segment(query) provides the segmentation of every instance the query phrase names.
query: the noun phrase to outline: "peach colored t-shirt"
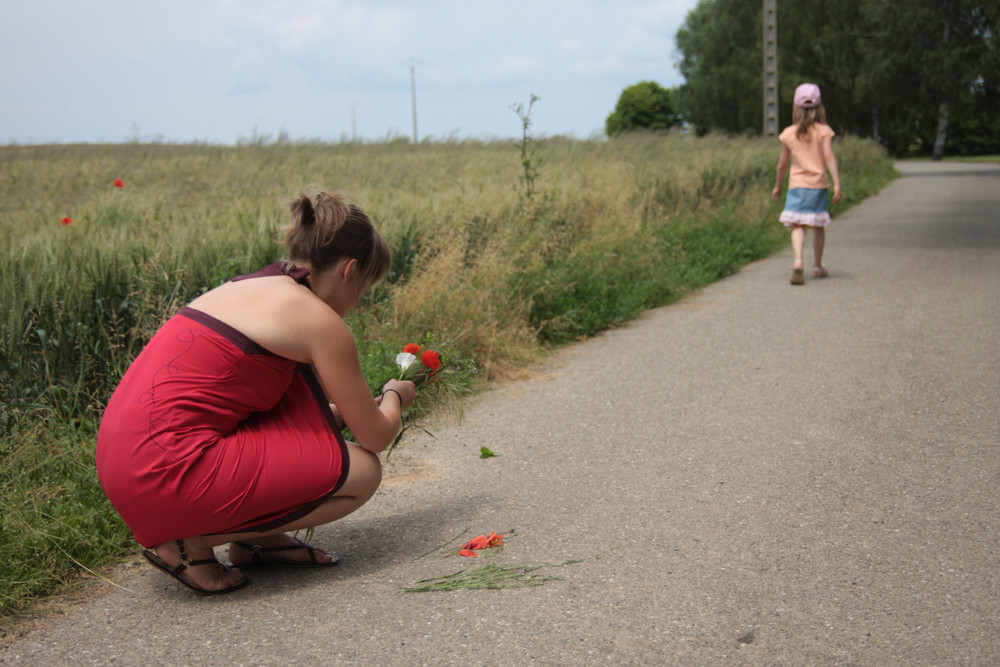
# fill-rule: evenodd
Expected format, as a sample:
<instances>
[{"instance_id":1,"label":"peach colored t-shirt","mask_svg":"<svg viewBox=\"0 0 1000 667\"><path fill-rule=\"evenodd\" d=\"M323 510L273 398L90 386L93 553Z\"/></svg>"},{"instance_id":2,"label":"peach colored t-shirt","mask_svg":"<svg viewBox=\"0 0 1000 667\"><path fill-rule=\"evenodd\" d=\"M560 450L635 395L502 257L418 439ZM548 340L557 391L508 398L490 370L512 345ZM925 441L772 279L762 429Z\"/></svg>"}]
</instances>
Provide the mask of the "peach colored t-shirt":
<instances>
[{"instance_id":1,"label":"peach colored t-shirt","mask_svg":"<svg viewBox=\"0 0 1000 667\"><path fill-rule=\"evenodd\" d=\"M812 128L806 140L800 140L797 136L797 125L792 125L783 130L779 136L780 141L788 148L791 154L791 164L788 188L828 189L830 185L822 149L822 143L825 138L835 136L835 132L827 124L815 123Z\"/></svg>"}]
</instances>

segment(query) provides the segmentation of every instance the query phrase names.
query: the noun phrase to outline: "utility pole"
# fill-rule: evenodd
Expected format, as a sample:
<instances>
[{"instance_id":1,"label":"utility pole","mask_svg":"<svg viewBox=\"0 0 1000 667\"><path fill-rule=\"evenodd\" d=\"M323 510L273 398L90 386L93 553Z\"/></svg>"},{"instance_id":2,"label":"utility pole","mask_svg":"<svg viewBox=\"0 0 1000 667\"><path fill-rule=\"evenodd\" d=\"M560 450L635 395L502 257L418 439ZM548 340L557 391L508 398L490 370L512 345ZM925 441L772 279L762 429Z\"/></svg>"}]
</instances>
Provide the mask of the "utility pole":
<instances>
[{"instance_id":1,"label":"utility pole","mask_svg":"<svg viewBox=\"0 0 1000 667\"><path fill-rule=\"evenodd\" d=\"M778 135L778 79L776 15L776 0L763 0L763 137L774 137Z\"/></svg>"},{"instance_id":2,"label":"utility pole","mask_svg":"<svg viewBox=\"0 0 1000 667\"><path fill-rule=\"evenodd\" d=\"M412 104L413 126L413 138L414 144L418 144L417 117L416 95L415 82L415 64L410 64L411 82L411 94Z\"/></svg>"},{"instance_id":3,"label":"utility pole","mask_svg":"<svg viewBox=\"0 0 1000 667\"><path fill-rule=\"evenodd\" d=\"M412 105L413 127L413 141L415 145L418 141L416 93L415 82L415 68L416 64L422 64L421 62L413 58L405 60L403 64L409 64L411 77L411 95Z\"/></svg>"},{"instance_id":4,"label":"utility pole","mask_svg":"<svg viewBox=\"0 0 1000 667\"><path fill-rule=\"evenodd\" d=\"M352 127L353 143L357 143L357 136L356 113L356 105L352 103L350 106L351 112L352 123Z\"/></svg>"}]
</instances>

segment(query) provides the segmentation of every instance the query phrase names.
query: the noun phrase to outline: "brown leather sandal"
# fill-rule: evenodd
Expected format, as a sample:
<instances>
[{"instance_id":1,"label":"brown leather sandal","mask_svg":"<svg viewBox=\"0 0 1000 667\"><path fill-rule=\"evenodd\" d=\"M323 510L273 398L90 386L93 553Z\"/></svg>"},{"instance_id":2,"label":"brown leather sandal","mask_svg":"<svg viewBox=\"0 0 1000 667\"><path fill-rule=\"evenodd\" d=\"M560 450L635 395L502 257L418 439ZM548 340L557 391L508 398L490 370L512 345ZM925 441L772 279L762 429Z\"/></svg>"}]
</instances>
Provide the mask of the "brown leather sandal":
<instances>
[{"instance_id":1,"label":"brown leather sandal","mask_svg":"<svg viewBox=\"0 0 1000 667\"><path fill-rule=\"evenodd\" d=\"M206 596L219 595L229 593L244 587L250 582L245 575L241 580L229 587L217 590L204 589L183 572L193 566L212 564L217 564L225 571L232 569L221 564L214 558L192 560L188 558L183 540L178 539L177 543L181 560L177 566L171 566L152 550L142 550L142 556L154 567L176 580L184 586L198 594Z\"/></svg>"},{"instance_id":2,"label":"brown leather sandal","mask_svg":"<svg viewBox=\"0 0 1000 667\"><path fill-rule=\"evenodd\" d=\"M252 559L250 563L237 565L241 569L251 569L269 567L314 568L323 568L338 565L339 559L336 554L329 554L333 560L329 562L321 562L317 560L315 548L296 538L292 538L298 543L293 545L271 546L254 545L239 541L232 542L251 553ZM298 549L306 549L310 557L308 561L285 558L274 558L264 559L262 554L284 551L296 550Z\"/></svg>"}]
</instances>

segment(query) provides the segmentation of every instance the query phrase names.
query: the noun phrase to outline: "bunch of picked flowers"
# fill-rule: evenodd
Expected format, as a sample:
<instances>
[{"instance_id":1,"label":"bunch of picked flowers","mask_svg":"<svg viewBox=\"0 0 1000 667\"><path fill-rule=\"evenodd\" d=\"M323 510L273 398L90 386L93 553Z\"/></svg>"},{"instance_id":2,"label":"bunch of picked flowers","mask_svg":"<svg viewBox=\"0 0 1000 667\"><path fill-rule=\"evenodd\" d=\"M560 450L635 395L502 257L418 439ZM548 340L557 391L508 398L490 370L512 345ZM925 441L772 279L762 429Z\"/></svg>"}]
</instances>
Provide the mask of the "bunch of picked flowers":
<instances>
[{"instance_id":1,"label":"bunch of picked flowers","mask_svg":"<svg viewBox=\"0 0 1000 667\"><path fill-rule=\"evenodd\" d=\"M403 429L387 451L388 456L409 428L415 427L434 437L431 433L416 423L417 418L438 408L453 408L457 406L457 398L472 393L478 370L473 360L462 356L453 346L428 333L422 344L414 342L408 343L395 357L396 379L413 381L418 391L415 403L403 416Z\"/></svg>"},{"instance_id":2,"label":"bunch of picked flowers","mask_svg":"<svg viewBox=\"0 0 1000 667\"><path fill-rule=\"evenodd\" d=\"M418 343L408 343L396 357L396 363L400 370L399 380L413 380L418 390L439 371L444 365L440 355L437 351L430 349L424 349Z\"/></svg>"}]
</instances>

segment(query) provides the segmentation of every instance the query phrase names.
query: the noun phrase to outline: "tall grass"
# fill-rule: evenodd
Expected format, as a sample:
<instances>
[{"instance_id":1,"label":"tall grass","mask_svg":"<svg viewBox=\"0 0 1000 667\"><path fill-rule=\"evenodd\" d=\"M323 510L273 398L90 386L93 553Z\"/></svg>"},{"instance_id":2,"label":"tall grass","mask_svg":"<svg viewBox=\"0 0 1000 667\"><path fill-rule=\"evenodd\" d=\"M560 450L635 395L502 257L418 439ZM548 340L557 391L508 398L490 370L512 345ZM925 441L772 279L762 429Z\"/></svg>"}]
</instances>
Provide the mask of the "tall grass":
<instances>
[{"instance_id":1,"label":"tall grass","mask_svg":"<svg viewBox=\"0 0 1000 667\"><path fill-rule=\"evenodd\" d=\"M0 146L0 472L0 617L16 612L83 565L90 567L130 548L129 536L99 489L93 467L94 437L103 405L131 360L161 323L197 294L281 257L277 236L286 216L285 200L305 188L328 187L345 190L373 216L389 240L395 257L389 277L351 318L365 367L374 384L385 378L398 345L431 332L453 339L489 378L509 376L549 347L595 333L728 274L787 243L785 231L775 222L780 207L769 200L778 149L772 141L654 134L626 136L609 142L550 139L533 143L527 167L523 142L413 144L253 144L229 148L201 145ZM889 160L872 144L847 137L836 146L849 205L879 190L894 174Z\"/></svg>"}]
</instances>

